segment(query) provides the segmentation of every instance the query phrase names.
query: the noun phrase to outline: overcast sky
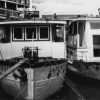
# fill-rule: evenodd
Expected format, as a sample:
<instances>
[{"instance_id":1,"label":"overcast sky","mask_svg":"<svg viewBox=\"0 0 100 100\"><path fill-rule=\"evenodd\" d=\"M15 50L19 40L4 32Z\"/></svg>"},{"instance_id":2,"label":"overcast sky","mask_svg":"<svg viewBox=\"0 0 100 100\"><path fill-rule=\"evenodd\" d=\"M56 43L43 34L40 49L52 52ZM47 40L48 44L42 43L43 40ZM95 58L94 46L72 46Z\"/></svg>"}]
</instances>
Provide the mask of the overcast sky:
<instances>
[{"instance_id":1,"label":"overcast sky","mask_svg":"<svg viewBox=\"0 0 100 100\"><path fill-rule=\"evenodd\" d=\"M98 8L100 8L100 0L33 0L36 2L37 10L39 10L41 14L55 14L53 13L62 14L92 14L94 15L98 14Z\"/></svg>"}]
</instances>

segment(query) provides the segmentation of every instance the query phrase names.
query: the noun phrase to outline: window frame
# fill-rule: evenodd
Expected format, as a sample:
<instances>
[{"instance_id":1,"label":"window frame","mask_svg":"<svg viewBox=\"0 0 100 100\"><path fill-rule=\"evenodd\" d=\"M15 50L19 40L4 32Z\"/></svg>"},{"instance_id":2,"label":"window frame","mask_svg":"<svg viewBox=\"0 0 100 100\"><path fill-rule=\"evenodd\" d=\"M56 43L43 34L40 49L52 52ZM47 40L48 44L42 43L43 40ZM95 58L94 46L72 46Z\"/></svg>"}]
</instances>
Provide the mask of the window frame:
<instances>
[{"instance_id":1,"label":"window frame","mask_svg":"<svg viewBox=\"0 0 100 100\"><path fill-rule=\"evenodd\" d=\"M58 42L64 42L64 29L63 31L64 26L59 26L59 24L57 29L56 27L56 31L55 35L58 39L59 37L59 41L55 41ZM58 29L58 33L57 31ZM61 36L62 36L62 37L61 38ZM60 40L61 39L63 40Z\"/></svg>"},{"instance_id":2,"label":"window frame","mask_svg":"<svg viewBox=\"0 0 100 100\"><path fill-rule=\"evenodd\" d=\"M50 38L49 27L50 26L39 26L39 40L49 40ZM42 27L47 27L48 29L48 38L45 38L41 39L40 36L40 28Z\"/></svg>"},{"instance_id":3,"label":"window frame","mask_svg":"<svg viewBox=\"0 0 100 100\"><path fill-rule=\"evenodd\" d=\"M29 26L25 26L25 40L37 40L37 26ZM36 29L36 39L27 39L26 36L26 29L29 28L34 28L35 27Z\"/></svg>"},{"instance_id":4,"label":"window frame","mask_svg":"<svg viewBox=\"0 0 100 100\"><path fill-rule=\"evenodd\" d=\"M24 40L24 27L22 26L14 26L13 29L13 40L15 41ZM22 28L22 39L15 39L14 36L15 36L14 33L14 29L16 28Z\"/></svg>"},{"instance_id":5,"label":"window frame","mask_svg":"<svg viewBox=\"0 0 100 100\"><path fill-rule=\"evenodd\" d=\"M78 26L77 26L77 34L78 34L78 46L80 48L86 47L86 39L85 39L85 36L86 34L85 34L85 30L86 30L86 22L85 21L79 21L77 22ZM80 26L79 23L82 23L83 25L82 25L82 30L81 33L79 32L80 30L79 29L80 29ZM85 40L84 39L85 39ZM85 43L85 44L84 43ZM84 45L83 45L84 44Z\"/></svg>"},{"instance_id":6,"label":"window frame","mask_svg":"<svg viewBox=\"0 0 100 100\"><path fill-rule=\"evenodd\" d=\"M76 23L74 22L73 21L69 27L70 29L68 31L68 39L67 40L68 44L66 44L73 47L77 47L77 32L76 32L75 31L75 23L77 25L77 21ZM76 25L76 31L77 31L77 27Z\"/></svg>"},{"instance_id":7,"label":"window frame","mask_svg":"<svg viewBox=\"0 0 100 100\"><path fill-rule=\"evenodd\" d=\"M0 41L3 37L4 39L5 28L1 26L0 27L0 31L2 28L2 33L0 33L0 37L2 34L2 38L0 38Z\"/></svg>"},{"instance_id":8,"label":"window frame","mask_svg":"<svg viewBox=\"0 0 100 100\"><path fill-rule=\"evenodd\" d=\"M100 20L99 22L97 21L90 21L90 29L93 30L99 30L100 28Z\"/></svg>"},{"instance_id":9,"label":"window frame","mask_svg":"<svg viewBox=\"0 0 100 100\"><path fill-rule=\"evenodd\" d=\"M93 57L100 57L100 52L97 51L100 51L100 47L99 44L100 46L100 41L98 41L100 36L99 34L94 34L92 35L93 41ZM97 40L97 42L94 41Z\"/></svg>"}]
</instances>

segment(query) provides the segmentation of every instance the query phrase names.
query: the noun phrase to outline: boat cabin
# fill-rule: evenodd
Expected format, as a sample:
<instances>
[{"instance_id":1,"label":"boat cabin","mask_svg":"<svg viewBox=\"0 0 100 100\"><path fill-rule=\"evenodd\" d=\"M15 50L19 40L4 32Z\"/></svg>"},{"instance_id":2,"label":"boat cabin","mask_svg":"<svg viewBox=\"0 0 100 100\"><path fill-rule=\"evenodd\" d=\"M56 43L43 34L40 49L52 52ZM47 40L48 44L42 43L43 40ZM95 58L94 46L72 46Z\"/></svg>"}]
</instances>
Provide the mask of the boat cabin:
<instances>
[{"instance_id":1,"label":"boat cabin","mask_svg":"<svg viewBox=\"0 0 100 100\"><path fill-rule=\"evenodd\" d=\"M19 57L23 56L23 48L28 47L38 47L39 50L38 55L40 57L44 57L61 58L66 58L66 33L65 31L66 21L52 20L48 21L44 20L31 20L11 21L12 20L8 21L0 22L0 59L3 60L9 59L17 57Z\"/></svg>"},{"instance_id":2,"label":"boat cabin","mask_svg":"<svg viewBox=\"0 0 100 100\"><path fill-rule=\"evenodd\" d=\"M100 18L92 18L82 17L84 18L79 18L73 19L72 18L71 23L68 28L67 35L67 42L68 40L67 47L67 54L68 60L69 62L73 62L75 60L81 60L85 62L100 62Z\"/></svg>"}]
</instances>

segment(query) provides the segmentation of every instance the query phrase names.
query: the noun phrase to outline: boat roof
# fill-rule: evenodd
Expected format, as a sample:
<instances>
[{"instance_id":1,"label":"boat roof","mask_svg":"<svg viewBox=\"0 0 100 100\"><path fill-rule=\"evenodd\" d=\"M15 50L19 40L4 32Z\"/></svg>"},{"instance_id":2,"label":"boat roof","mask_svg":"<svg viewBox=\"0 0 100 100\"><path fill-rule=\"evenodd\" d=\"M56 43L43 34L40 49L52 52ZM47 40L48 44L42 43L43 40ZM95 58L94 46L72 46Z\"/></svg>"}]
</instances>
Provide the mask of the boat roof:
<instances>
[{"instance_id":1,"label":"boat roof","mask_svg":"<svg viewBox=\"0 0 100 100\"><path fill-rule=\"evenodd\" d=\"M10 20L6 20L8 21L2 21L1 20L0 25L4 25L15 24L66 24L66 21L60 20L12 20L14 21Z\"/></svg>"},{"instance_id":2,"label":"boat roof","mask_svg":"<svg viewBox=\"0 0 100 100\"><path fill-rule=\"evenodd\" d=\"M69 20L76 21L100 21L100 17L78 17L80 18L76 17L78 18L72 18Z\"/></svg>"}]
</instances>

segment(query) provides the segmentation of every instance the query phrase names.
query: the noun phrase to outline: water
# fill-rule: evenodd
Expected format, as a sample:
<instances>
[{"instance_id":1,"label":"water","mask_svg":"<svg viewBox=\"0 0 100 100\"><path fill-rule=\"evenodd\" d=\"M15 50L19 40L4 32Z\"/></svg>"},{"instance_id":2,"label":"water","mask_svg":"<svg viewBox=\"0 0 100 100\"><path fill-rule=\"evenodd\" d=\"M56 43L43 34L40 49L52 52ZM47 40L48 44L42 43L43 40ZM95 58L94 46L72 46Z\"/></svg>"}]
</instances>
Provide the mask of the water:
<instances>
[{"instance_id":1,"label":"water","mask_svg":"<svg viewBox=\"0 0 100 100\"><path fill-rule=\"evenodd\" d=\"M78 99L75 99L75 95L76 96L72 90L68 89L69 88L65 86L59 91L57 91L59 92L50 97L45 100L76 100ZM0 100L12 100L14 99L10 97L5 94L1 91L0 92ZM72 94L73 96L71 96ZM69 91L71 92L68 92ZM67 98L68 99L66 99L66 98Z\"/></svg>"},{"instance_id":2,"label":"water","mask_svg":"<svg viewBox=\"0 0 100 100\"><path fill-rule=\"evenodd\" d=\"M100 81L98 80L93 79L80 76L74 73L70 72L68 75L68 78L72 81L74 85L78 90L84 97L86 100L100 100Z\"/></svg>"},{"instance_id":3,"label":"water","mask_svg":"<svg viewBox=\"0 0 100 100\"><path fill-rule=\"evenodd\" d=\"M67 76L71 81L72 83L77 89L84 97L86 100L100 100L100 81L94 80L89 78L85 78L71 72L70 71L67 75ZM68 86L65 82L64 85L64 86L59 92L48 98L45 100L83 100L79 98L73 90L69 87ZM0 92L0 100L14 100L8 96L1 91Z\"/></svg>"},{"instance_id":4,"label":"water","mask_svg":"<svg viewBox=\"0 0 100 100\"><path fill-rule=\"evenodd\" d=\"M11 98L1 91L0 92L0 100L11 100ZM0 88L0 90L1 90L1 89Z\"/></svg>"}]
</instances>

